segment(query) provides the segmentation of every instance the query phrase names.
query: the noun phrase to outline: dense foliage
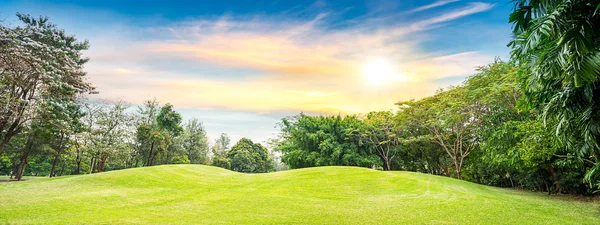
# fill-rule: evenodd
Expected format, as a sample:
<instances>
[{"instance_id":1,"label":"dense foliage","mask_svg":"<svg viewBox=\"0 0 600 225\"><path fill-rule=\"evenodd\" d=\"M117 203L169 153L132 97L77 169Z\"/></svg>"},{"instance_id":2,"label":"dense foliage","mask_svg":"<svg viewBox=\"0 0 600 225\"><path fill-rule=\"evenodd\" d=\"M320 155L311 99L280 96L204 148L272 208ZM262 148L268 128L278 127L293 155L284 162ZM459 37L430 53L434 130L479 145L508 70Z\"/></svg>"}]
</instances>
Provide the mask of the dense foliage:
<instances>
[{"instance_id":1,"label":"dense foliage","mask_svg":"<svg viewBox=\"0 0 600 225\"><path fill-rule=\"evenodd\" d=\"M258 173L271 172L275 170L275 166L273 159L269 153L267 149L258 143L253 143L250 139L242 138L226 153L228 169L235 171L249 173Z\"/></svg>"},{"instance_id":2,"label":"dense foliage","mask_svg":"<svg viewBox=\"0 0 600 225\"><path fill-rule=\"evenodd\" d=\"M600 0L518 0L514 11L510 16L510 20L514 25L514 39L511 43L513 59L523 66L523 89L529 106L540 112L544 122L552 127L562 146L568 149L566 153L567 157L577 158L589 168L585 179L600 188L600 41Z\"/></svg>"},{"instance_id":3,"label":"dense foliage","mask_svg":"<svg viewBox=\"0 0 600 225\"><path fill-rule=\"evenodd\" d=\"M317 116L315 117L302 114L295 117L283 119L280 125L282 133L282 140L275 145L275 149L283 153L282 161L292 168L300 168L318 166L344 165L368 167L381 166L381 162L376 155L373 155L369 146L361 142L360 138L350 132L361 127L363 123L357 117L351 116Z\"/></svg>"}]
</instances>

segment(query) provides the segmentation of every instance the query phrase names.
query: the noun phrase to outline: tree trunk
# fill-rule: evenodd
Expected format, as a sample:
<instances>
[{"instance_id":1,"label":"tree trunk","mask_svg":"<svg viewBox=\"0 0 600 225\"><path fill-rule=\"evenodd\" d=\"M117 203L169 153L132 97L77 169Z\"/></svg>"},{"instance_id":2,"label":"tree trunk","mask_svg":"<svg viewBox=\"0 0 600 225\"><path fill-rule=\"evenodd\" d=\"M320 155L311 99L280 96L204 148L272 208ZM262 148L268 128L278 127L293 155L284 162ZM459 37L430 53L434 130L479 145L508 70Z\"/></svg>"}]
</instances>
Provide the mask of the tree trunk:
<instances>
[{"instance_id":1,"label":"tree trunk","mask_svg":"<svg viewBox=\"0 0 600 225\"><path fill-rule=\"evenodd\" d=\"M147 161L146 166L151 166L152 160L153 151L154 145L154 141L153 139L151 146Z\"/></svg>"},{"instance_id":2,"label":"tree trunk","mask_svg":"<svg viewBox=\"0 0 600 225\"><path fill-rule=\"evenodd\" d=\"M50 178L54 176L54 172L56 165L58 161L59 153L55 154L55 155L51 169L49 175Z\"/></svg>"},{"instance_id":3,"label":"tree trunk","mask_svg":"<svg viewBox=\"0 0 600 225\"><path fill-rule=\"evenodd\" d=\"M76 169L75 174L80 174L81 163L81 159L79 155L78 156L77 161L77 165Z\"/></svg>"},{"instance_id":4,"label":"tree trunk","mask_svg":"<svg viewBox=\"0 0 600 225\"><path fill-rule=\"evenodd\" d=\"M15 174L15 179L19 181L21 180L26 167L28 162L28 159L31 153L32 147L33 149L33 144L31 139L29 139L27 144L28 144L27 150L26 150L20 158L20 162L17 170Z\"/></svg>"},{"instance_id":5,"label":"tree trunk","mask_svg":"<svg viewBox=\"0 0 600 225\"><path fill-rule=\"evenodd\" d=\"M16 174L19 167L18 168L18 164L15 163L13 166L10 176L9 180L12 180L13 178Z\"/></svg>"},{"instance_id":6,"label":"tree trunk","mask_svg":"<svg viewBox=\"0 0 600 225\"><path fill-rule=\"evenodd\" d=\"M79 151L79 147L77 147L77 153L76 151L77 156L76 161L77 166L76 169L75 174L80 174L81 162L82 159L80 149ZM78 146L77 144L76 146Z\"/></svg>"},{"instance_id":7,"label":"tree trunk","mask_svg":"<svg viewBox=\"0 0 600 225\"><path fill-rule=\"evenodd\" d=\"M92 174L94 170L95 164L95 157L93 156L91 157L90 168L90 174Z\"/></svg>"},{"instance_id":8,"label":"tree trunk","mask_svg":"<svg viewBox=\"0 0 600 225\"><path fill-rule=\"evenodd\" d=\"M555 193L559 193L561 188L558 182L559 181L558 176L553 165L552 164L549 168L549 172L551 173L553 181L553 188L554 188L553 192Z\"/></svg>"},{"instance_id":9,"label":"tree trunk","mask_svg":"<svg viewBox=\"0 0 600 225\"><path fill-rule=\"evenodd\" d=\"M389 160L387 157L384 157L384 161L386 170L389 171L391 170L391 168Z\"/></svg>"},{"instance_id":10,"label":"tree trunk","mask_svg":"<svg viewBox=\"0 0 600 225\"><path fill-rule=\"evenodd\" d=\"M64 134L61 133L61 135L57 148L55 156L53 162L50 172L49 176L50 178L54 176L54 173L58 159L62 151L63 144Z\"/></svg>"},{"instance_id":11,"label":"tree trunk","mask_svg":"<svg viewBox=\"0 0 600 225\"><path fill-rule=\"evenodd\" d=\"M99 158L98 163L97 172L103 172L106 160L107 160L108 156L108 154L104 153L102 153Z\"/></svg>"},{"instance_id":12,"label":"tree trunk","mask_svg":"<svg viewBox=\"0 0 600 225\"><path fill-rule=\"evenodd\" d=\"M457 176L457 179L462 180L461 170L461 166L457 163L455 163Z\"/></svg>"},{"instance_id":13,"label":"tree trunk","mask_svg":"<svg viewBox=\"0 0 600 225\"><path fill-rule=\"evenodd\" d=\"M27 160L28 160L27 158L25 159L20 163L19 168L17 171L17 173L15 177L16 180L21 181L22 178L27 165Z\"/></svg>"}]
</instances>

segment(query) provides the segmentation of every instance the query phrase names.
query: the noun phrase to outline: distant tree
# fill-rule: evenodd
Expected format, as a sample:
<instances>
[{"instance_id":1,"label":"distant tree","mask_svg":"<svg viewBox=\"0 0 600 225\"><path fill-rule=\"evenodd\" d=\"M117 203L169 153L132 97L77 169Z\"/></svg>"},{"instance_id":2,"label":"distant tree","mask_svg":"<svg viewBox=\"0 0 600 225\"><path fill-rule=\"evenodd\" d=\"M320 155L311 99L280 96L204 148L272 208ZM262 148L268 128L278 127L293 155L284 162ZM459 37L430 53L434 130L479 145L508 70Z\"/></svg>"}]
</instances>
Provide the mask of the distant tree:
<instances>
[{"instance_id":1,"label":"distant tree","mask_svg":"<svg viewBox=\"0 0 600 225\"><path fill-rule=\"evenodd\" d=\"M275 164L272 158L267 149L258 143L253 143L250 139L242 138L227 153L227 157L230 163L230 169L235 171L249 173L260 173L271 172L275 170Z\"/></svg>"},{"instance_id":2,"label":"distant tree","mask_svg":"<svg viewBox=\"0 0 600 225\"><path fill-rule=\"evenodd\" d=\"M159 131L167 131L170 141L166 150L165 148L165 156L164 163L171 163L171 156L175 150L173 145L174 139L182 134L184 130L181 125L182 121L181 115L173 109L173 105L166 103L161 109L157 116L157 123Z\"/></svg>"},{"instance_id":3,"label":"distant tree","mask_svg":"<svg viewBox=\"0 0 600 225\"><path fill-rule=\"evenodd\" d=\"M212 153L216 155L219 154L223 153L229 150L230 148L230 142L231 142L229 137L226 133L222 133L219 137L220 138L215 139L215 143L212 148Z\"/></svg>"},{"instance_id":4,"label":"distant tree","mask_svg":"<svg viewBox=\"0 0 600 225\"><path fill-rule=\"evenodd\" d=\"M192 119L185 124L183 138L182 142L183 148L186 153L187 158L189 159L190 163L197 164L208 164L208 150L209 148L208 143L208 139L206 135L206 131L200 120L196 119Z\"/></svg>"},{"instance_id":5,"label":"distant tree","mask_svg":"<svg viewBox=\"0 0 600 225\"><path fill-rule=\"evenodd\" d=\"M277 143L273 146L274 150L278 151L282 153L282 161L291 168L300 168L318 166L329 166L333 165L346 166L356 166L367 167L380 166L381 162L380 158L369 150L369 146L363 144L358 136L352 133L363 125L362 121L355 116L310 116L303 114L297 116L283 119L279 126L281 130L280 137Z\"/></svg>"},{"instance_id":6,"label":"distant tree","mask_svg":"<svg viewBox=\"0 0 600 225\"><path fill-rule=\"evenodd\" d=\"M355 131L360 137L363 142L374 148L378 156L382 159L385 170L391 170L392 161L400 150L401 145L400 134L401 130L400 130L394 114L388 111L383 111L379 112L369 112L363 120L364 125Z\"/></svg>"},{"instance_id":7,"label":"distant tree","mask_svg":"<svg viewBox=\"0 0 600 225\"><path fill-rule=\"evenodd\" d=\"M182 119L180 114L173 110L173 106L168 103L158 110L158 102L155 100L150 100L145 103L144 107L140 107L138 111L142 116L141 120L137 128L136 135L138 152L141 154L144 160L144 166L151 166L155 164L157 159L160 155L164 155L163 163L171 163L170 153L174 148L171 146L175 138L183 133L183 129L181 126Z\"/></svg>"},{"instance_id":8,"label":"distant tree","mask_svg":"<svg viewBox=\"0 0 600 225\"><path fill-rule=\"evenodd\" d=\"M130 117L127 112L129 106L123 101L110 102L109 100L104 102L98 102L94 104L101 104L90 130L90 145L88 149L91 154L91 172L103 172L108 159L115 154L121 154L121 152L129 150L127 143L130 133Z\"/></svg>"},{"instance_id":9,"label":"distant tree","mask_svg":"<svg viewBox=\"0 0 600 225\"><path fill-rule=\"evenodd\" d=\"M226 133L222 133L215 141L215 143L211 149L212 153L211 165L215 166L229 169L230 167L230 163L228 158L227 157L227 151L229 151L230 147L230 139L228 135Z\"/></svg>"}]
</instances>

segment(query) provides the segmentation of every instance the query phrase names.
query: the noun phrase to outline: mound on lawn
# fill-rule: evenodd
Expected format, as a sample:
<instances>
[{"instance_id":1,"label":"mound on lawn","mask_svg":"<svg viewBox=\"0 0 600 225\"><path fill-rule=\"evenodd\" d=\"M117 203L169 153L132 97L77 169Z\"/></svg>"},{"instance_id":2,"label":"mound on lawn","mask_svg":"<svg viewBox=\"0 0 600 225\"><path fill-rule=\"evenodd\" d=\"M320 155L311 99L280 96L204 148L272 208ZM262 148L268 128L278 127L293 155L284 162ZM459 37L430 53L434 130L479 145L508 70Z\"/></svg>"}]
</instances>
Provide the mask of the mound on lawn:
<instances>
[{"instance_id":1,"label":"mound on lawn","mask_svg":"<svg viewBox=\"0 0 600 225\"><path fill-rule=\"evenodd\" d=\"M444 177L408 172L386 172L354 167L322 167L263 174L242 174L214 167L195 165L168 165L130 169L96 174L50 178L0 184L0 223L19 224L207 224L215 223L248 224L468 224L600 224L600 207L597 201L584 201L536 193L490 187Z\"/></svg>"}]
</instances>

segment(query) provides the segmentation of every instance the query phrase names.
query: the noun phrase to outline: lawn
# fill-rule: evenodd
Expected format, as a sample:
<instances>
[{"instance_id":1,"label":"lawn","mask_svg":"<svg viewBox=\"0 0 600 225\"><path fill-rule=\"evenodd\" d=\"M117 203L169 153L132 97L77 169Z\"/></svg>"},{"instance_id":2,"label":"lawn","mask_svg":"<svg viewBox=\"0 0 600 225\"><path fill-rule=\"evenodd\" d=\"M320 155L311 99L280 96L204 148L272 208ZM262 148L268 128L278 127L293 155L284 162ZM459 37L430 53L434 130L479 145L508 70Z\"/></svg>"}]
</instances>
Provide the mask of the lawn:
<instances>
[{"instance_id":1,"label":"lawn","mask_svg":"<svg viewBox=\"0 0 600 225\"><path fill-rule=\"evenodd\" d=\"M490 187L445 177L409 172L386 172L354 167L323 167L293 170L266 174L242 174L214 167L194 165L167 165L132 169L89 175L70 176L47 179L33 179L23 182L0 182L0 223L19 224L278 224L517 224L600 224L600 202L596 200L585 200L562 196L550 196L540 193Z\"/></svg>"}]
</instances>

